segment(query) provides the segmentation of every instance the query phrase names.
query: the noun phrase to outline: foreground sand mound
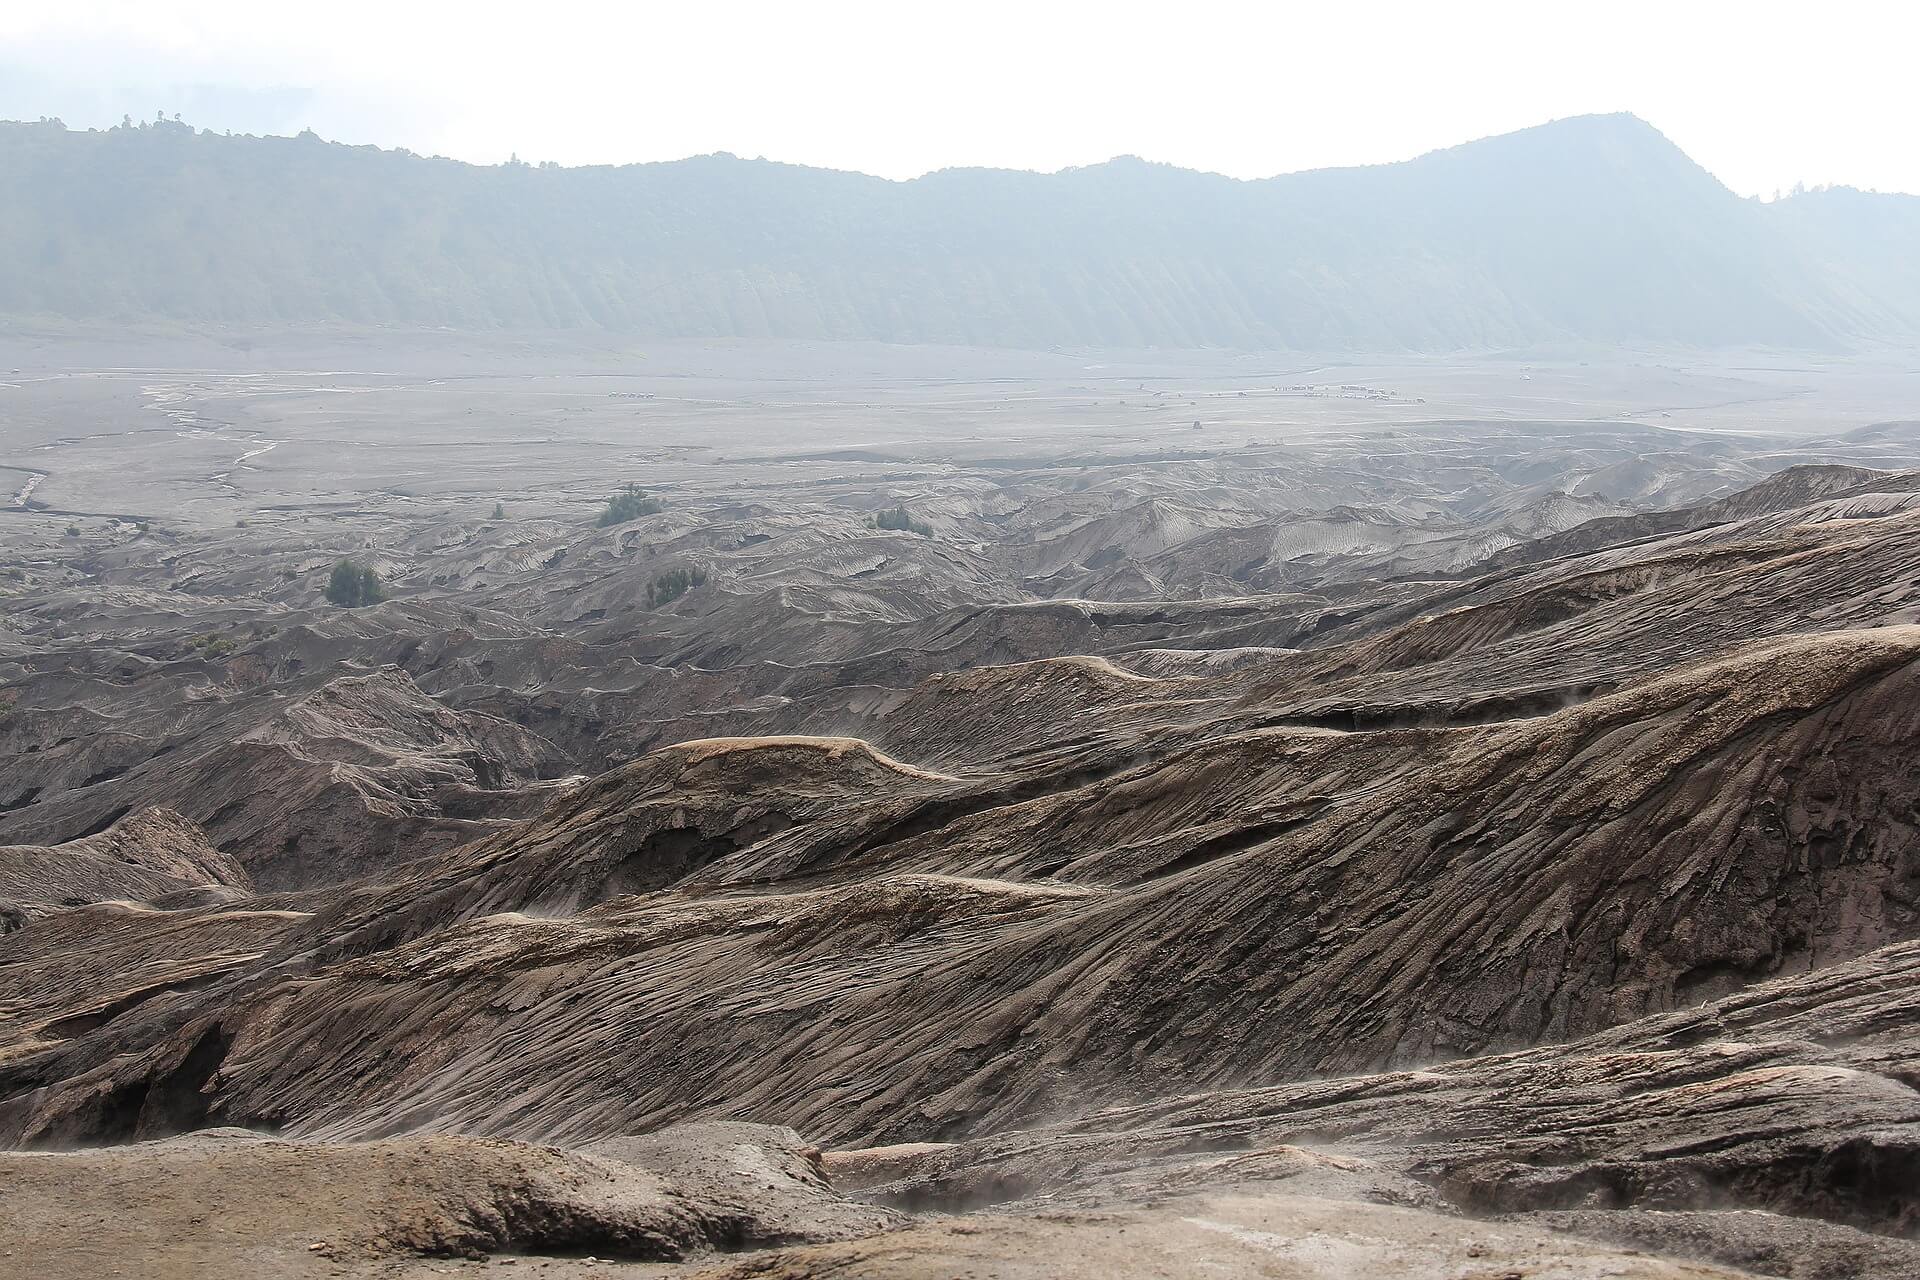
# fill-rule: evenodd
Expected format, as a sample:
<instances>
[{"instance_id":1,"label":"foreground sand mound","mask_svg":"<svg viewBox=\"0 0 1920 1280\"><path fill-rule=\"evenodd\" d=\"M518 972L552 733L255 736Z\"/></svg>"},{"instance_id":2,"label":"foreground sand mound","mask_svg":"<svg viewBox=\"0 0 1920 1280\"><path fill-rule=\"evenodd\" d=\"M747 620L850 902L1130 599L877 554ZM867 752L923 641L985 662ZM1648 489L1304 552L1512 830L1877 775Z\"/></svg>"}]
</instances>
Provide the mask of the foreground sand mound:
<instances>
[{"instance_id":1,"label":"foreground sand mound","mask_svg":"<svg viewBox=\"0 0 1920 1280\"><path fill-rule=\"evenodd\" d=\"M414 1257L477 1258L498 1252L674 1262L728 1250L843 1238L889 1227L898 1215L835 1196L817 1170L817 1155L788 1130L765 1126L708 1125L576 1151L465 1137L410 1138L364 1144L291 1143L238 1130L212 1130L154 1143L61 1154L0 1154L9 1236L0 1249L0 1272L58 1279L106 1275L131 1265L144 1277L382 1274Z\"/></svg>"}]
</instances>

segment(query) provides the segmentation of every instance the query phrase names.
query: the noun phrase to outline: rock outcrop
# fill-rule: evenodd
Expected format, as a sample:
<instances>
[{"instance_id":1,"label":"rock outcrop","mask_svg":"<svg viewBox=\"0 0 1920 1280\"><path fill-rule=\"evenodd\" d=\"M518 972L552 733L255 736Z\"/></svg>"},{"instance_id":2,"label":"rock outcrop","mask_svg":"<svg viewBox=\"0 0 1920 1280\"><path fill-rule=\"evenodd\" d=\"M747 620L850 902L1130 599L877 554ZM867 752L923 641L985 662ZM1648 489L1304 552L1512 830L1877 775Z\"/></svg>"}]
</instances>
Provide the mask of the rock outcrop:
<instances>
[{"instance_id":1,"label":"rock outcrop","mask_svg":"<svg viewBox=\"0 0 1920 1280\"><path fill-rule=\"evenodd\" d=\"M198 901L244 896L253 887L246 873L233 859L213 847L198 827L170 809L154 808L121 819L101 833L53 846L0 846L0 932L18 928L31 919L53 912L105 901L156 902L177 908Z\"/></svg>"}]
</instances>

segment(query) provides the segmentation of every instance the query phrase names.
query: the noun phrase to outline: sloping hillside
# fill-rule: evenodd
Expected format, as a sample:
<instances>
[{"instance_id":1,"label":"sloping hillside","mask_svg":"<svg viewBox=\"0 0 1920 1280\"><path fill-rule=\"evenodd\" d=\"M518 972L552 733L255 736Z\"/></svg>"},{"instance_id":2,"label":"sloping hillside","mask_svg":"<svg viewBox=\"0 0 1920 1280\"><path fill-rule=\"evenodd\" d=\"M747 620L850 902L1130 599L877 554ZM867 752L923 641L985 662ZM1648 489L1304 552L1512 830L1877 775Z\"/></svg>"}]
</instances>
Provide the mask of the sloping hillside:
<instances>
[{"instance_id":1,"label":"sloping hillside","mask_svg":"<svg viewBox=\"0 0 1920 1280\"><path fill-rule=\"evenodd\" d=\"M1826 192L1768 206L1735 197L1651 127L1628 115L1571 119L1389 165L1244 182L1130 159L1054 174L954 169L906 182L722 156L618 168L482 167L318 140L216 136L173 123L89 133L29 124L0 125L0 313L15 317L247 326L347 324L492 330L596 330L658 338L764 337L999 345L1218 346L1315 350L1453 350L1572 340L1823 347L1920 330L1920 199Z\"/></svg>"}]
</instances>

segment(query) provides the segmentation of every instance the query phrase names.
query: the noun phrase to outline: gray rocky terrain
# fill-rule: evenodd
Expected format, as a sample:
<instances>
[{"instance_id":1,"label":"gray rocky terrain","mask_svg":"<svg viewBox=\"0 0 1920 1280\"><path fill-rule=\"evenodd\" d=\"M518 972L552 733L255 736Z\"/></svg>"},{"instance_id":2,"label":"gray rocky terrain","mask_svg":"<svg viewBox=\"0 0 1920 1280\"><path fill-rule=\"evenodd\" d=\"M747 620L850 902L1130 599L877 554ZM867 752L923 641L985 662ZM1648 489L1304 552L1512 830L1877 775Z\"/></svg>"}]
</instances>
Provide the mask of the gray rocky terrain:
<instances>
[{"instance_id":1,"label":"gray rocky terrain","mask_svg":"<svg viewBox=\"0 0 1920 1280\"><path fill-rule=\"evenodd\" d=\"M705 346L556 354L532 344L248 348L157 336L111 366L80 336L50 334L0 347L0 461L23 479L0 519L0 1270L37 1275L423 1275L437 1270L752 1276L1920 1276L1920 434L1908 370L1891 354L1800 363L1552 354L1529 360L1276 367L1245 357ZM375 568L389 598L347 609L322 594L340 559ZM601 508L631 482L660 509L603 527Z\"/></svg>"}]
</instances>

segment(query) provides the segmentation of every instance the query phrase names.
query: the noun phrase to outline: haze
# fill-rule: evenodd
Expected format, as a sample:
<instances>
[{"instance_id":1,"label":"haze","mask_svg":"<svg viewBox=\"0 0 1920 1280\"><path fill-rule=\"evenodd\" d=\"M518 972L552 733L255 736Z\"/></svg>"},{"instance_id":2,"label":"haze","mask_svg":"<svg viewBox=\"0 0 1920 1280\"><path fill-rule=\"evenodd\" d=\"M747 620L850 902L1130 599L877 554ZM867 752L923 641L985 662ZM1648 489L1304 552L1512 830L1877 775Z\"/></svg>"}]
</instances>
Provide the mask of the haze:
<instances>
[{"instance_id":1,"label":"haze","mask_svg":"<svg viewBox=\"0 0 1920 1280\"><path fill-rule=\"evenodd\" d=\"M554 3L530 12L520 5L349 1L319 8L209 0L163 5L94 0L56 7L10 6L0 16L0 118L58 117L78 128L178 112L199 127L254 133L299 132L490 163L518 156L570 164L642 162L722 151L903 178L952 165L1052 170L1129 154L1242 177L1390 160L1576 113L1630 111L1653 123L1737 193L1767 196L1800 183L1920 192L1908 58L1920 37L1915 7L1863 2L1806 6L1781 3L1305 6L987 3L952 5L730 3L697 6Z\"/></svg>"},{"instance_id":2,"label":"haze","mask_svg":"<svg viewBox=\"0 0 1920 1280\"><path fill-rule=\"evenodd\" d=\"M1909 66L1920 6L1713 4L789 4L12 3L0 32L0 1279L599 1280L1461 1280L1920 1280L1920 193Z\"/></svg>"}]
</instances>

